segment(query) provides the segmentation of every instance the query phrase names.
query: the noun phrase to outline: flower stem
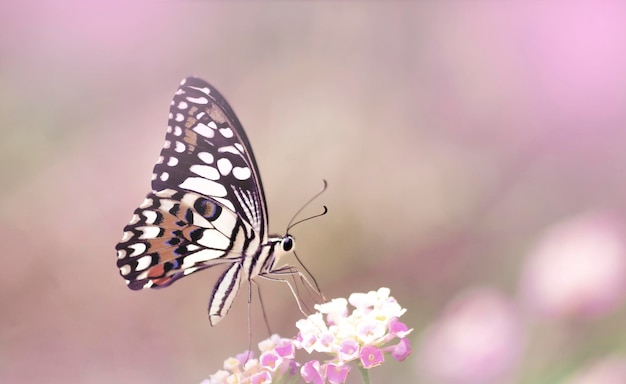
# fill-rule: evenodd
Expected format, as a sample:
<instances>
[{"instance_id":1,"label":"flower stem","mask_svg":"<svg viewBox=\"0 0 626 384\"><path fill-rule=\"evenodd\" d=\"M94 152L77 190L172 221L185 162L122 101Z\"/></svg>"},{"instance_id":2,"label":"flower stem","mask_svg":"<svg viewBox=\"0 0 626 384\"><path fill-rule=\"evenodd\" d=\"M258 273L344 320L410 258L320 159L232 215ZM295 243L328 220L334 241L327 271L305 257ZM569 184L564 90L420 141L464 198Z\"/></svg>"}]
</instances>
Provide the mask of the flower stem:
<instances>
[{"instance_id":1,"label":"flower stem","mask_svg":"<svg viewBox=\"0 0 626 384\"><path fill-rule=\"evenodd\" d=\"M367 369L366 369L359 364L358 367L364 384L370 384L369 370Z\"/></svg>"}]
</instances>

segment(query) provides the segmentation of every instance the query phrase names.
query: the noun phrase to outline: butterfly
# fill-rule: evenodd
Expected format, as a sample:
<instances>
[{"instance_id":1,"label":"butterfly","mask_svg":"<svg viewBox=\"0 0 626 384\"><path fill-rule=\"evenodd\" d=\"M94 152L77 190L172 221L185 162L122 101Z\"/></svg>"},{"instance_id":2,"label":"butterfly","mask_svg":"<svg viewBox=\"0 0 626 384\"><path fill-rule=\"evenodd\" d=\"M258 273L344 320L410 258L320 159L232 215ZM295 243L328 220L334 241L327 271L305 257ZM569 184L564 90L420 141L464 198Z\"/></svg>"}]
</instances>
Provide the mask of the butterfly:
<instances>
[{"instance_id":1,"label":"butterfly","mask_svg":"<svg viewBox=\"0 0 626 384\"><path fill-rule=\"evenodd\" d=\"M125 226L122 239L117 245L117 265L129 288L135 290L166 287L183 277L204 269L219 265L228 265L214 286L208 308L210 325L215 325L227 314L238 292L241 282L259 277L287 282L294 295L291 284L279 276L298 273L290 266L277 267L277 263L284 254L294 250L295 242L291 235L277 236L268 234L267 206L260 174L248 139L237 117L222 95L204 80L189 76L182 81L171 103L168 126L164 144L152 175L151 191L140 206L135 210L129 224Z\"/></svg>"}]
</instances>

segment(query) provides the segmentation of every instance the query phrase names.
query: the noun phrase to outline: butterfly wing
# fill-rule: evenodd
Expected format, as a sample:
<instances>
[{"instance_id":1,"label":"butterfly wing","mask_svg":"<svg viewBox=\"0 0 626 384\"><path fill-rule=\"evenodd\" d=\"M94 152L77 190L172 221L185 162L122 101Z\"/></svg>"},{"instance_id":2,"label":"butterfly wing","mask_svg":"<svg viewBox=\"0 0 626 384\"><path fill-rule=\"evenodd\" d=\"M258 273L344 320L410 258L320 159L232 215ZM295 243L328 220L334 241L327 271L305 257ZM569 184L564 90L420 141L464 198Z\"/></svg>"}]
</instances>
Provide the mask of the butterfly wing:
<instances>
[{"instance_id":1,"label":"butterfly wing","mask_svg":"<svg viewBox=\"0 0 626 384\"><path fill-rule=\"evenodd\" d=\"M267 236L267 209L262 185L255 159L247 137L238 119L222 95L205 81L194 77L190 77L183 80L171 103L168 131L165 140L165 144L153 173L152 190L158 191L168 188L175 188L194 192L211 198L229 208L252 226L260 237L265 240Z\"/></svg>"},{"instance_id":2,"label":"butterfly wing","mask_svg":"<svg viewBox=\"0 0 626 384\"><path fill-rule=\"evenodd\" d=\"M267 208L256 162L247 138L236 116L224 98L204 80L190 77L182 82L172 101L165 143L153 172L152 191L141 206L136 210L130 223L125 227L122 241L117 245L119 270L131 289L166 287L183 276L221 263L231 263L242 260L247 249L256 249L267 240Z\"/></svg>"},{"instance_id":3,"label":"butterfly wing","mask_svg":"<svg viewBox=\"0 0 626 384\"><path fill-rule=\"evenodd\" d=\"M156 288L166 287L178 279L197 271L216 265L241 260L246 234L253 230L230 210L211 200L194 193L167 189L162 191L149 193L140 207L136 209L130 223L125 227L122 241L117 245L118 259L117 265L130 288L136 290L149 287Z\"/></svg>"}]
</instances>

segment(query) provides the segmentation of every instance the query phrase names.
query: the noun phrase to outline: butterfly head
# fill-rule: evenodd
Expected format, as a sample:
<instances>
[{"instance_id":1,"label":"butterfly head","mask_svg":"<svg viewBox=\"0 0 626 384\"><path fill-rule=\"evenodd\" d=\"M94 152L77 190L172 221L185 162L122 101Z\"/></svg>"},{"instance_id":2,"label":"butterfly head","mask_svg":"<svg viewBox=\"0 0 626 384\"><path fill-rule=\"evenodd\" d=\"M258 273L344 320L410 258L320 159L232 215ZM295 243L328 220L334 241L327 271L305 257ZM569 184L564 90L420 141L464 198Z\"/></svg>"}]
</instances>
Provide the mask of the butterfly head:
<instances>
[{"instance_id":1,"label":"butterfly head","mask_svg":"<svg viewBox=\"0 0 626 384\"><path fill-rule=\"evenodd\" d=\"M295 250L295 240L293 236L287 234L283 236L271 236L269 243L271 251L270 252L270 257L267 259L265 267L266 270L271 270L280 259L286 254Z\"/></svg>"}]
</instances>

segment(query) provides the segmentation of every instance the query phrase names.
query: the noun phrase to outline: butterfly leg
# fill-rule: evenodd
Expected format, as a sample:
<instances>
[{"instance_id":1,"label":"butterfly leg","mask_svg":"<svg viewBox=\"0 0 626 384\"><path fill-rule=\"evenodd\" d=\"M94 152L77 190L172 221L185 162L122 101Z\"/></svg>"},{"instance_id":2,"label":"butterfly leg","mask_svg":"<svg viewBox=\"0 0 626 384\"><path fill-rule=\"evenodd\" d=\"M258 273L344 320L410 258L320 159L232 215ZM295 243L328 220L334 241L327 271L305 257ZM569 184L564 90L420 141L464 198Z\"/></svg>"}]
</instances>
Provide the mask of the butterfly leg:
<instances>
[{"instance_id":1,"label":"butterfly leg","mask_svg":"<svg viewBox=\"0 0 626 384\"><path fill-rule=\"evenodd\" d=\"M267 316L265 309L264 304L261 293L260 285L255 281L254 280L250 280L250 284L254 284L256 288L257 292L257 296L259 297L259 301L261 306L263 317L269 337L273 334L271 330ZM250 309L249 311L249 317L250 315Z\"/></svg>"},{"instance_id":2,"label":"butterfly leg","mask_svg":"<svg viewBox=\"0 0 626 384\"><path fill-rule=\"evenodd\" d=\"M289 275L294 277L294 284L295 282L295 276L298 276L303 284L309 288L322 299L322 302L326 302L327 300L324 295L321 291L316 281L313 276L309 274L313 279L313 283L309 280L305 274L301 272L293 266L286 265L270 272L273 275Z\"/></svg>"},{"instance_id":3,"label":"butterfly leg","mask_svg":"<svg viewBox=\"0 0 626 384\"><path fill-rule=\"evenodd\" d=\"M276 277L266 274L258 276L271 281L276 281L286 283L291 291L293 296L296 300L298 307L300 311L304 316L308 316L308 315L303 308L303 305L299 297L293 287L291 283L287 278L277 277Z\"/></svg>"},{"instance_id":4,"label":"butterfly leg","mask_svg":"<svg viewBox=\"0 0 626 384\"><path fill-rule=\"evenodd\" d=\"M319 287L319 286L315 278L304 264L300 259L295 251L294 250L294 255L299 264L300 264L313 281L314 287L311 283L302 273L298 272L299 273L302 280L306 281L307 284L322 298L323 302L326 302L327 300ZM285 268L290 269L294 268L290 266L286 266L284 267L279 269L279 270ZM326 183L324 180L325 185L324 189L326 187Z\"/></svg>"},{"instance_id":5,"label":"butterfly leg","mask_svg":"<svg viewBox=\"0 0 626 384\"><path fill-rule=\"evenodd\" d=\"M289 277L293 277L297 276L309 286L314 291L319 294L319 293L315 288L302 273L291 266L285 266L270 272L272 273L261 274L258 276L268 280L282 282L288 285L289 288L297 303L299 310L304 316L308 316L307 312L312 312L302 301L296 287L290 282Z\"/></svg>"}]
</instances>

